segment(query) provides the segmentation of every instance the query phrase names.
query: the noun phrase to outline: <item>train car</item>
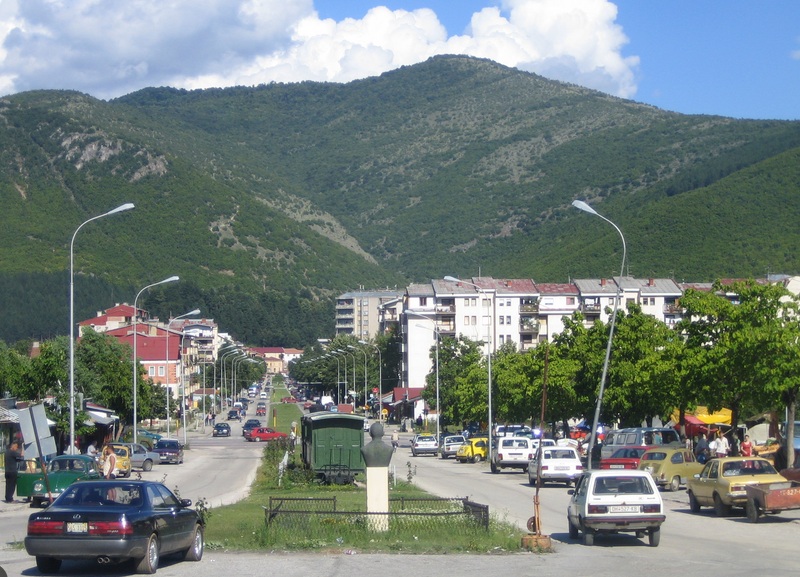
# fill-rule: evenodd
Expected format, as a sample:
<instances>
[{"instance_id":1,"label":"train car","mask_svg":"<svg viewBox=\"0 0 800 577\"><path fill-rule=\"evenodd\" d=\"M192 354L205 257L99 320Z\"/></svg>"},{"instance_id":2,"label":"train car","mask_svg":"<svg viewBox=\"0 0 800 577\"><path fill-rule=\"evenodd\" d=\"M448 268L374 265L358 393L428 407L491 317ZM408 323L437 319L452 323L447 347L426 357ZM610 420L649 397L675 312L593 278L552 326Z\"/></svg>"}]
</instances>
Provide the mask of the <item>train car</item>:
<instances>
[{"instance_id":1,"label":"train car","mask_svg":"<svg viewBox=\"0 0 800 577\"><path fill-rule=\"evenodd\" d=\"M301 427L302 461L305 467L315 472L325 483L344 484L352 483L356 474L366 470L361 450L364 445L363 416L323 411L306 415L302 418Z\"/></svg>"}]
</instances>

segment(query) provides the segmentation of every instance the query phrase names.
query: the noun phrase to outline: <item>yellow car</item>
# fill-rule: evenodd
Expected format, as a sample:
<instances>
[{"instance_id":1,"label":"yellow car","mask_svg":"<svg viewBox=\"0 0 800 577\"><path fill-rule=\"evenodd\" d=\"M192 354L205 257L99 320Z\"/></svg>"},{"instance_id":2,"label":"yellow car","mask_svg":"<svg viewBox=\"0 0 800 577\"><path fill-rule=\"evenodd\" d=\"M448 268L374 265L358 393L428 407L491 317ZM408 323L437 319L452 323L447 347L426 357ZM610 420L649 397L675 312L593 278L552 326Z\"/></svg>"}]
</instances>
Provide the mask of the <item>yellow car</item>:
<instances>
[{"instance_id":1,"label":"yellow car","mask_svg":"<svg viewBox=\"0 0 800 577\"><path fill-rule=\"evenodd\" d=\"M701 472L688 480L687 487L691 512L699 512L702 506L713 506L718 517L730 515L731 507L745 507L747 500L746 485L768 485L774 483L785 483L787 479L780 475L767 459L756 457L726 457L711 460L706 464Z\"/></svg>"},{"instance_id":2,"label":"yellow car","mask_svg":"<svg viewBox=\"0 0 800 577\"><path fill-rule=\"evenodd\" d=\"M132 469L132 466L130 456L130 451L128 447L124 445L115 443L109 443L116 456L116 464L114 476L118 477L130 477ZM100 454L98 463L101 471L103 469L105 446Z\"/></svg>"},{"instance_id":3,"label":"yellow car","mask_svg":"<svg viewBox=\"0 0 800 577\"><path fill-rule=\"evenodd\" d=\"M456 460L460 462L471 462L476 463L482 460L486 460L488 453L488 438L484 437L473 437L468 440L458 448L456 455Z\"/></svg>"},{"instance_id":4,"label":"yellow car","mask_svg":"<svg viewBox=\"0 0 800 577\"><path fill-rule=\"evenodd\" d=\"M668 447L657 447L648 449L642 454L637 469L647 471L652 476L657 485L670 491L678 491L682 485L686 484L688 480L703 470L704 465L697 461L692 450L684 448Z\"/></svg>"}]
</instances>

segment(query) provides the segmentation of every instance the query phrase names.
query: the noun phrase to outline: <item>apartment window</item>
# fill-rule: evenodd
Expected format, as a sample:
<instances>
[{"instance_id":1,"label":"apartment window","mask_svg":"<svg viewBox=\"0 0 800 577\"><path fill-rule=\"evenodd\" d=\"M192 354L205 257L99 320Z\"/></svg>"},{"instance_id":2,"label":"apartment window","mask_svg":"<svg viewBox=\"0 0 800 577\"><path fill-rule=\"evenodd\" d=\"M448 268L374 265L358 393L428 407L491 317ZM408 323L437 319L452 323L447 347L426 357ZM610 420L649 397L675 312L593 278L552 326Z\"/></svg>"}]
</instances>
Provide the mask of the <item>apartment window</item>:
<instances>
[{"instance_id":1,"label":"apartment window","mask_svg":"<svg viewBox=\"0 0 800 577\"><path fill-rule=\"evenodd\" d=\"M159 366L158 369L158 376L162 377L165 376L165 367L163 366Z\"/></svg>"},{"instance_id":2,"label":"apartment window","mask_svg":"<svg viewBox=\"0 0 800 577\"><path fill-rule=\"evenodd\" d=\"M507 300L506 301L506 306L510 307L511 305L511 300L509 299Z\"/></svg>"},{"instance_id":3,"label":"apartment window","mask_svg":"<svg viewBox=\"0 0 800 577\"><path fill-rule=\"evenodd\" d=\"M469 315L465 315L464 318L464 324L465 326L469 326L470 324L470 317Z\"/></svg>"},{"instance_id":4,"label":"apartment window","mask_svg":"<svg viewBox=\"0 0 800 577\"><path fill-rule=\"evenodd\" d=\"M504 318L505 317L501 316L499 318L499 324L501 325L505 324L504 322Z\"/></svg>"},{"instance_id":5,"label":"apartment window","mask_svg":"<svg viewBox=\"0 0 800 577\"><path fill-rule=\"evenodd\" d=\"M498 306L502 307L503 305L504 307L504 301L500 300L498 302Z\"/></svg>"},{"instance_id":6,"label":"apartment window","mask_svg":"<svg viewBox=\"0 0 800 577\"><path fill-rule=\"evenodd\" d=\"M511 335L506 335L506 342L512 342L512 340Z\"/></svg>"},{"instance_id":7,"label":"apartment window","mask_svg":"<svg viewBox=\"0 0 800 577\"><path fill-rule=\"evenodd\" d=\"M427 306L427 297L420 297L420 305L423 306Z\"/></svg>"},{"instance_id":8,"label":"apartment window","mask_svg":"<svg viewBox=\"0 0 800 577\"><path fill-rule=\"evenodd\" d=\"M477 325L476 316L474 315L472 316L471 317L471 324L473 325Z\"/></svg>"},{"instance_id":9,"label":"apartment window","mask_svg":"<svg viewBox=\"0 0 800 577\"><path fill-rule=\"evenodd\" d=\"M511 325L511 316L506 316L506 323L507 325Z\"/></svg>"},{"instance_id":10,"label":"apartment window","mask_svg":"<svg viewBox=\"0 0 800 577\"><path fill-rule=\"evenodd\" d=\"M151 366L148 369L148 374L150 377L154 377L155 375L155 367Z\"/></svg>"},{"instance_id":11,"label":"apartment window","mask_svg":"<svg viewBox=\"0 0 800 577\"><path fill-rule=\"evenodd\" d=\"M501 346L504 342L504 337L503 335L499 335L499 342Z\"/></svg>"},{"instance_id":12,"label":"apartment window","mask_svg":"<svg viewBox=\"0 0 800 577\"><path fill-rule=\"evenodd\" d=\"M471 297L470 299L469 297L470 306L474 306L473 307L477 306L477 297Z\"/></svg>"},{"instance_id":13,"label":"apartment window","mask_svg":"<svg viewBox=\"0 0 800 577\"><path fill-rule=\"evenodd\" d=\"M569 296L571 297L566 297L567 306L568 305L575 305L575 297L573 297Z\"/></svg>"}]
</instances>

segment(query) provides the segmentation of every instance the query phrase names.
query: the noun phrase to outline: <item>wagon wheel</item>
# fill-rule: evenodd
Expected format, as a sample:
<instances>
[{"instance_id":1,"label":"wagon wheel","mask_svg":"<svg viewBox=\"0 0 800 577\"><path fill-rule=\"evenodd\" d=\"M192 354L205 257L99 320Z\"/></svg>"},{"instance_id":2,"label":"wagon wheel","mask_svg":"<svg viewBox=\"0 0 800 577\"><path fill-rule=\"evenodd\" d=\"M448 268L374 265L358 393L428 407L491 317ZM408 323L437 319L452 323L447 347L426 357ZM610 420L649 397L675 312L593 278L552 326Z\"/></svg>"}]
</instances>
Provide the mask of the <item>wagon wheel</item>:
<instances>
[{"instance_id":1,"label":"wagon wheel","mask_svg":"<svg viewBox=\"0 0 800 577\"><path fill-rule=\"evenodd\" d=\"M748 520L752 523L757 523L759 519L761 512L759 507L754 498L748 498L746 504L746 513Z\"/></svg>"}]
</instances>

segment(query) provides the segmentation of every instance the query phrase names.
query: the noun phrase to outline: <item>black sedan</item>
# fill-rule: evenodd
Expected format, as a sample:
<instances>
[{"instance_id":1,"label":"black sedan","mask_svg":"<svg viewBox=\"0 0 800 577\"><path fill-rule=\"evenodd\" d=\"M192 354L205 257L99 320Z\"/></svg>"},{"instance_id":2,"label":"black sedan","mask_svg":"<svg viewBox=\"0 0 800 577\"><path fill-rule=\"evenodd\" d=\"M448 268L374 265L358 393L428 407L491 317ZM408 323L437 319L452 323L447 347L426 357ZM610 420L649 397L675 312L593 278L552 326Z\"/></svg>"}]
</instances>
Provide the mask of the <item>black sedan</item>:
<instances>
[{"instance_id":1,"label":"black sedan","mask_svg":"<svg viewBox=\"0 0 800 577\"><path fill-rule=\"evenodd\" d=\"M242 435L247 437L247 433L252 430L258 428L262 426L261 421L257 419L248 419L243 426Z\"/></svg>"},{"instance_id":2,"label":"black sedan","mask_svg":"<svg viewBox=\"0 0 800 577\"><path fill-rule=\"evenodd\" d=\"M214 427L213 431L212 436L215 437L223 436L230 437L231 433L231 427L226 423L217 423Z\"/></svg>"},{"instance_id":3,"label":"black sedan","mask_svg":"<svg viewBox=\"0 0 800 577\"><path fill-rule=\"evenodd\" d=\"M65 490L49 508L29 516L25 546L27 554L35 556L37 569L42 573L57 573L63 560L91 560L101 564L118 563L132 559L137 573L155 574L161 555L177 553L186 561L201 561L204 549L204 521L188 499L179 499L163 484L151 481L99 480L76 482Z\"/></svg>"},{"instance_id":4,"label":"black sedan","mask_svg":"<svg viewBox=\"0 0 800 577\"><path fill-rule=\"evenodd\" d=\"M179 464L183 463L184 457L184 450L183 446L179 441L171 439L160 439L153 448L153 452L159 454L159 463L170 463Z\"/></svg>"}]
</instances>

